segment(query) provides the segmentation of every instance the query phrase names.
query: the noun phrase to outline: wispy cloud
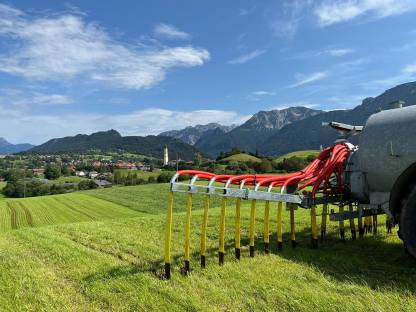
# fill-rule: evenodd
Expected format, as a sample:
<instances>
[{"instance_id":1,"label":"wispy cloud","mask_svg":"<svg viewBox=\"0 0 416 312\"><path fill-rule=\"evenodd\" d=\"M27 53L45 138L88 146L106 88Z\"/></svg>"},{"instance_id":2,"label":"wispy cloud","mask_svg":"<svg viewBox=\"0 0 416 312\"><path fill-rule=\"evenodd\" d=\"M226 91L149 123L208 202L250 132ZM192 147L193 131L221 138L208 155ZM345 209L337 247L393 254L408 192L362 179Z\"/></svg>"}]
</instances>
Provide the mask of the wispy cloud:
<instances>
[{"instance_id":1,"label":"wispy cloud","mask_svg":"<svg viewBox=\"0 0 416 312\"><path fill-rule=\"evenodd\" d=\"M121 114L79 113L52 115L32 115L25 112L7 109L0 104L0 133L9 133L7 139L16 142L28 141L37 144L42 143L47 139L80 133L91 133L97 131L107 130L113 128L118 130L124 135L144 135L157 134L166 130L177 129L198 124L203 124L212 122L216 122L226 125L245 122L250 116L241 114L233 111L213 110L178 111L155 108L134 111L129 113ZM18 127L19 131L9 131ZM43 127L38 127L40 123Z\"/></svg>"},{"instance_id":2,"label":"wispy cloud","mask_svg":"<svg viewBox=\"0 0 416 312\"><path fill-rule=\"evenodd\" d=\"M241 55L238 57L229 61L228 60L228 64L242 64L252 60L258 57L266 52L266 50L257 49L255 50L245 54Z\"/></svg>"},{"instance_id":3,"label":"wispy cloud","mask_svg":"<svg viewBox=\"0 0 416 312\"><path fill-rule=\"evenodd\" d=\"M298 30L299 24L303 17L303 13L304 9L310 5L312 1L310 0L292 0L288 1L282 1L283 10L282 15L277 18L275 18L271 24L272 31L274 36L278 37L287 38L291 38L295 35Z\"/></svg>"},{"instance_id":4,"label":"wispy cloud","mask_svg":"<svg viewBox=\"0 0 416 312\"><path fill-rule=\"evenodd\" d=\"M190 34L180 30L176 27L172 25L168 24L161 23L157 25L156 25L154 29L154 33L159 36L164 38L171 39L176 39L187 40L191 39L191 35Z\"/></svg>"},{"instance_id":5,"label":"wispy cloud","mask_svg":"<svg viewBox=\"0 0 416 312\"><path fill-rule=\"evenodd\" d=\"M251 93L254 95L261 96L272 96L277 94L275 92L265 91L256 91Z\"/></svg>"},{"instance_id":6,"label":"wispy cloud","mask_svg":"<svg viewBox=\"0 0 416 312\"><path fill-rule=\"evenodd\" d=\"M314 104L307 101L297 101L295 102L290 102L276 105L268 108L267 110L283 110L292 107L302 107L311 108L309 109L315 108L319 106L318 104Z\"/></svg>"},{"instance_id":7,"label":"wispy cloud","mask_svg":"<svg viewBox=\"0 0 416 312\"><path fill-rule=\"evenodd\" d=\"M33 17L21 11L6 5L0 5L0 35L13 44L8 46L9 50L0 54L0 71L33 80L54 81L77 78L106 82L112 86L139 90L152 87L164 80L168 71L174 67L186 67L201 66L210 59L210 54L206 49L190 47L164 47L159 45L151 46L142 44L135 46L123 43L114 39L101 27L96 23L87 23L82 16L71 14L58 14Z\"/></svg>"},{"instance_id":8,"label":"wispy cloud","mask_svg":"<svg viewBox=\"0 0 416 312\"><path fill-rule=\"evenodd\" d=\"M329 74L325 71L320 71L322 72L317 72L309 74L296 74L295 76L296 82L290 85L289 88L293 88L308 84L327 78Z\"/></svg>"},{"instance_id":9,"label":"wispy cloud","mask_svg":"<svg viewBox=\"0 0 416 312\"><path fill-rule=\"evenodd\" d=\"M74 99L68 95L60 94L55 93L51 94L36 92L29 91L25 89L19 88L20 89L12 88L2 88L0 91L0 104L6 105L10 108L29 110L37 106L59 106L74 103Z\"/></svg>"},{"instance_id":10,"label":"wispy cloud","mask_svg":"<svg viewBox=\"0 0 416 312\"><path fill-rule=\"evenodd\" d=\"M250 93L247 97L248 100L253 101L258 101L265 97L268 97L276 95L276 92L261 90L257 91L255 91Z\"/></svg>"},{"instance_id":11,"label":"wispy cloud","mask_svg":"<svg viewBox=\"0 0 416 312\"><path fill-rule=\"evenodd\" d=\"M390 88L396 85L416 80L416 63L408 64L403 67L396 75L392 75L386 78L373 80L364 83L363 86L365 89L376 90L381 90L386 88Z\"/></svg>"},{"instance_id":12,"label":"wispy cloud","mask_svg":"<svg viewBox=\"0 0 416 312\"><path fill-rule=\"evenodd\" d=\"M56 94L40 94L38 93L33 96L32 100L34 104L39 105L64 105L69 104L74 102L72 98L66 95Z\"/></svg>"},{"instance_id":13,"label":"wispy cloud","mask_svg":"<svg viewBox=\"0 0 416 312\"><path fill-rule=\"evenodd\" d=\"M348 49L346 48L344 49L329 49L322 52L325 54L327 54L331 56L338 57L344 56L348 54L350 54L356 52L352 49Z\"/></svg>"},{"instance_id":14,"label":"wispy cloud","mask_svg":"<svg viewBox=\"0 0 416 312\"><path fill-rule=\"evenodd\" d=\"M352 20L361 16L367 16L374 19L378 19L394 15L402 14L416 9L416 2L413 0L347 0L343 1L335 0L325 0L322 4L317 6L314 12L318 19L318 23L322 26L327 26Z\"/></svg>"},{"instance_id":15,"label":"wispy cloud","mask_svg":"<svg viewBox=\"0 0 416 312\"><path fill-rule=\"evenodd\" d=\"M289 55L289 59L304 59L322 56L342 57L357 52L353 49L349 48L324 48L322 49L305 51Z\"/></svg>"}]
</instances>

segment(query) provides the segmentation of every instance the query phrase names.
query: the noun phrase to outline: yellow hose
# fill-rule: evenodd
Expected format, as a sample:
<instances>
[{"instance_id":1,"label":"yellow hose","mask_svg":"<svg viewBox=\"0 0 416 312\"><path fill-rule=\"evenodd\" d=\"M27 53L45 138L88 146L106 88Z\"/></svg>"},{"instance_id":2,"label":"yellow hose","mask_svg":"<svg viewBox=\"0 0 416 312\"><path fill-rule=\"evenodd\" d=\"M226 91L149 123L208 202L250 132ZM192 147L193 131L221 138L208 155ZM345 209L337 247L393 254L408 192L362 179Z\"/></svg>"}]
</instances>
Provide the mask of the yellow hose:
<instances>
[{"instance_id":1,"label":"yellow hose","mask_svg":"<svg viewBox=\"0 0 416 312\"><path fill-rule=\"evenodd\" d=\"M340 236L341 240L345 240L345 233L344 220L340 220L342 221L339 221L339 226ZM339 205L339 212L342 218L343 218L344 208L345 207L341 205L340 207Z\"/></svg>"},{"instance_id":2,"label":"yellow hose","mask_svg":"<svg viewBox=\"0 0 416 312\"><path fill-rule=\"evenodd\" d=\"M312 244L312 248L318 248L318 238L317 231L316 212L316 206L312 206L311 209L310 213L311 217L311 234Z\"/></svg>"},{"instance_id":3,"label":"yellow hose","mask_svg":"<svg viewBox=\"0 0 416 312\"><path fill-rule=\"evenodd\" d=\"M173 192L169 192L168 196L167 215L166 225L165 232L165 248L164 252L165 272L165 276L166 278L170 278L171 256L171 236L172 228L173 206Z\"/></svg>"},{"instance_id":4,"label":"yellow hose","mask_svg":"<svg viewBox=\"0 0 416 312\"><path fill-rule=\"evenodd\" d=\"M249 245L250 251L250 257L254 257L254 253L255 235L255 223L256 205L256 199L253 199L251 203L250 222L249 236L250 240L250 247Z\"/></svg>"},{"instance_id":5,"label":"yellow hose","mask_svg":"<svg viewBox=\"0 0 416 312\"><path fill-rule=\"evenodd\" d=\"M190 243L191 223L192 203L192 193L188 193L187 204L186 218L185 227L185 238L184 251L185 269L185 273L189 273L190 253Z\"/></svg>"},{"instance_id":6,"label":"yellow hose","mask_svg":"<svg viewBox=\"0 0 416 312\"><path fill-rule=\"evenodd\" d=\"M322 208L321 225L321 241L322 241L327 238L326 237L327 220L328 214L328 204L324 203Z\"/></svg>"},{"instance_id":7,"label":"yellow hose","mask_svg":"<svg viewBox=\"0 0 416 312\"><path fill-rule=\"evenodd\" d=\"M265 203L264 222L264 234L263 232L264 240L264 249L266 254L270 253L269 252L270 233L269 226L270 226L269 221L270 202L271 201L266 201Z\"/></svg>"},{"instance_id":8,"label":"yellow hose","mask_svg":"<svg viewBox=\"0 0 416 312\"><path fill-rule=\"evenodd\" d=\"M282 202L278 202L277 213L277 236L278 250L281 250L282 248L283 239L282 228L282 214L283 204Z\"/></svg>"},{"instance_id":9,"label":"yellow hose","mask_svg":"<svg viewBox=\"0 0 416 312\"><path fill-rule=\"evenodd\" d=\"M241 238L240 226L241 222L241 198L237 198L236 201L236 210L235 229L235 255L237 259L240 259L240 254L241 242L240 244Z\"/></svg>"},{"instance_id":10,"label":"yellow hose","mask_svg":"<svg viewBox=\"0 0 416 312\"><path fill-rule=\"evenodd\" d=\"M200 249L201 263L201 267L205 267L206 261L206 247L207 233L208 213L210 205L210 195L206 195L205 197L204 212L202 225L201 234L201 245Z\"/></svg>"},{"instance_id":11,"label":"yellow hose","mask_svg":"<svg viewBox=\"0 0 416 312\"><path fill-rule=\"evenodd\" d=\"M351 233L352 239L355 240L356 238L356 230L354 221L354 217L352 216L354 211L352 202L351 204L350 202L349 206L349 210L350 214L349 222Z\"/></svg>"},{"instance_id":12,"label":"yellow hose","mask_svg":"<svg viewBox=\"0 0 416 312\"><path fill-rule=\"evenodd\" d=\"M290 237L291 237L292 247L294 247L296 246L296 242L295 225L295 209L294 204L290 203L286 205L289 205L290 215L290 232L291 230Z\"/></svg>"},{"instance_id":13,"label":"yellow hose","mask_svg":"<svg viewBox=\"0 0 416 312\"><path fill-rule=\"evenodd\" d=\"M227 197L222 197L221 207L220 224L219 243L219 263L223 265L224 260L225 246L225 223L226 211L227 201Z\"/></svg>"}]
</instances>

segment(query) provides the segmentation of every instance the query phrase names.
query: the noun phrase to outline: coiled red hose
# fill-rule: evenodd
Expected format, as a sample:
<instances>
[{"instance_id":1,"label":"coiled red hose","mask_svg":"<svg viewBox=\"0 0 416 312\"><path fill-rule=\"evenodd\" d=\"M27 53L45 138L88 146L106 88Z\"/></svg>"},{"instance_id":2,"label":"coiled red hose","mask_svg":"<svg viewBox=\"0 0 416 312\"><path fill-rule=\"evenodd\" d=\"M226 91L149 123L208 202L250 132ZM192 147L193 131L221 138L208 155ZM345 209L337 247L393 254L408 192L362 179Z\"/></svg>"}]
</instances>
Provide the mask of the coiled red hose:
<instances>
[{"instance_id":1,"label":"coiled red hose","mask_svg":"<svg viewBox=\"0 0 416 312\"><path fill-rule=\"evenodd\" d=\"M215 177L215 181L224 183L228 182L234 185L239 185L244 181L244 185L255 185L281 187L286 187L296 185L299 191L309 186L312 186L311 194L314 198L319 189L328 194L339 194L343 192L343 173L345 168L345 164L350 154L350 149L345 143L337 143L325 149L308 165L302 170L293 173L282 175L219 175L209 172L194 170L181 170L176 173L179 175L197 175L199 179L206 180L210 180ZM336 180L336 185L331 185L330 180L334 176Z\"/></svg>"}]
</instances>

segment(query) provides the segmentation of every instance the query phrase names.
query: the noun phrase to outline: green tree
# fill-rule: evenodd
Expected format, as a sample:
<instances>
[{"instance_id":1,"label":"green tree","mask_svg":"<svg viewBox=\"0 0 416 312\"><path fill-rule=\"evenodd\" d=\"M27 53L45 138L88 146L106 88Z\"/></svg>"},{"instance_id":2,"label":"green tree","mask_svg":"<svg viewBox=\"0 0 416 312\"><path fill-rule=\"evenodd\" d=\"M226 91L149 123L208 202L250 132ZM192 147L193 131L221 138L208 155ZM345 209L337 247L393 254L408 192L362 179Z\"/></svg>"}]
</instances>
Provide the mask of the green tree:
<instances>
[{"instance_id":1,"label":"green tree","mask_svg":"<svg viewBox=\"0 0 416 312\"><path fill-rule=\"evenodd\" d=\"M53 180L59 178L61 175L61 167L56 164L48 164L45 169L45 173L44 174L46 179Z\"/></svg>"}]
</instances>

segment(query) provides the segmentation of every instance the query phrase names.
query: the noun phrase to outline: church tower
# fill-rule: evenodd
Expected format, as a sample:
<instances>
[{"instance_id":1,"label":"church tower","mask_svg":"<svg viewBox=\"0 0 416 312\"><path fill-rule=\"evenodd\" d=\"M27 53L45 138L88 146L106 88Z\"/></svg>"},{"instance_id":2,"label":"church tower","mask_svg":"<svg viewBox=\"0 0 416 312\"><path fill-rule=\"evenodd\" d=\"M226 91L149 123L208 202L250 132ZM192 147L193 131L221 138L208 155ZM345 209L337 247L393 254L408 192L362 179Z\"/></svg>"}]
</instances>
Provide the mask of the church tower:
<instances>
[{"instance_id":1,"label":"church tower","mask_svg":"<svg viewBox=\"0 0 416 312\"><path fill-rule=\"evenodd\" d=\"M166 144L164 147L164 151L163 164L164 166L168 165L169 159L168 152L168 148Z\"/></svg>"}]
</instances>

